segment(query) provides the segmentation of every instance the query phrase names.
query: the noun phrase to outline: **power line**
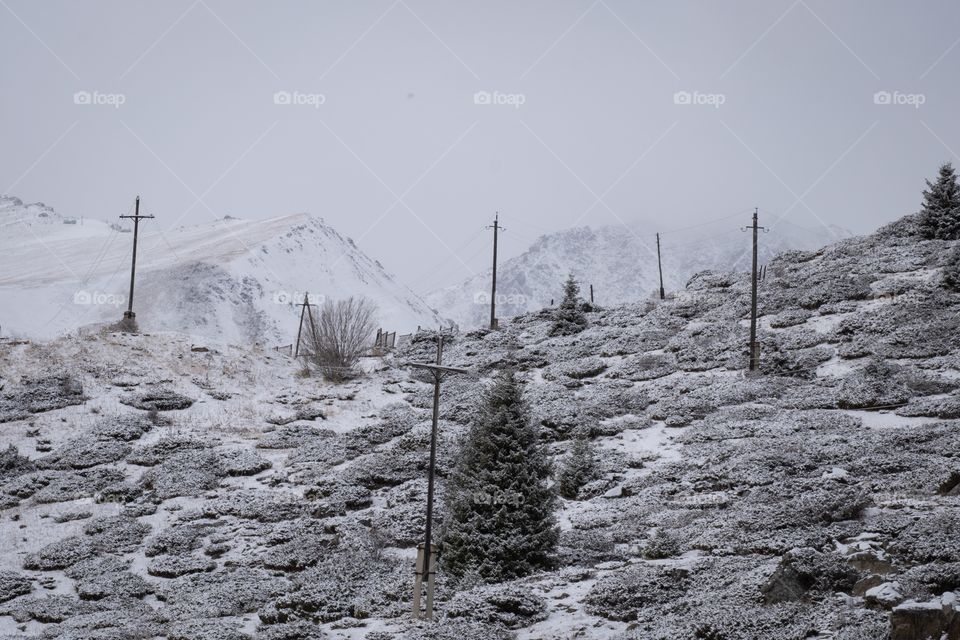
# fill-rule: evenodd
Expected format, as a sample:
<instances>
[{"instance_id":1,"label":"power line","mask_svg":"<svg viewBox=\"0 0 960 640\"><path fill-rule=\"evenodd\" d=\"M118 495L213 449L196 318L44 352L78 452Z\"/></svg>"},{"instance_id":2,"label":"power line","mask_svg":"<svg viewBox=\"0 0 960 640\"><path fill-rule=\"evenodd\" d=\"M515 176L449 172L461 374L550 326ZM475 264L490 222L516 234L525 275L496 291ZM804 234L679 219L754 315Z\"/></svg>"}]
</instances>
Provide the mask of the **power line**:
<instances>
[{"instance_id":1,"label":"power line","mask_svg":"<svg viewBox=\"0 0 960 640\"><path fill-rule=\"evenodd\" d=\"M472 244L478 239L482 237L485 232L485 227L478 227L467 239L456 248L452 250L443 258L430 268L411 281L411 286L419 285L421 283L432 278L436 277L441 267L444 266L459 255L462 251ZM481 245L480 250L485 249L486 245ZM470 257L475 257L477 252Z\"/></svg>"},{"instance_id":2,"label":"power line","mask_svg":"<svg viewBox=\"0 0 960 640\"><path fill-rule=\"evenodd\" d=\"M708 220L698 223L683 227L658 232L662 235L693 229L728 220L750 212L750 209L744 209L734 213L717 218Z\"/></svg>"}]
</instances>

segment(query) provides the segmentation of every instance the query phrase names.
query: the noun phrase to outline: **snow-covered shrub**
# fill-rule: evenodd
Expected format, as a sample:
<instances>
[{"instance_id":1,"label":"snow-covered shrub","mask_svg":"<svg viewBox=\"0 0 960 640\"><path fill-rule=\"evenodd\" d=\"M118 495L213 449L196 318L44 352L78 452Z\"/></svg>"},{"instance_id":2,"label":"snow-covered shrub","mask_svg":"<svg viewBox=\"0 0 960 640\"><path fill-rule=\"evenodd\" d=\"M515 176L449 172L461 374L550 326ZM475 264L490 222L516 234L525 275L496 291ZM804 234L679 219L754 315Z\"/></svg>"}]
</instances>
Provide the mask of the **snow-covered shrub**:
<instances>
[{"instance_id":1,"label":"snow-covered shrub","mask_svg":"<svg viewBox=\"0 0 960 640\"><path fill-rule=\"evenodd\" d=\"M501 626L510 629L520 629L547 618L547 608L544 599L538 596L528 587L514 583L491 586L478 586L469 591L457 593L443 609L443 613L450 618L459 618Z\"/></svg>"},{"instance_id":2,"label":"snow-covered shrub","mask_svg":"<svg viewBox=\"0 0 960 640\"><path fill-rule=\"evenodd\" d=\"M838 407L844 409L858 409L875 407L894 406L906 403L912 395L904 383L902 368L879 359L873 359L866 366L843 379L838 390Z\"/></svg>"},{"instance_id":3,"label":"snow-covered shrub","mask_svg":"<svg viewBox=\"0 0 960 640\"><path fill-rule=\"evenodd\" d=\"M625 621L635 621L639 610L649 606L668 603L682 597L690 586L688 571L681 568L668 568L643 564L629 567L600 578L584 599L586 610L592 614L612 620Z\"/></svg>"},{"instance_id":4,"label":"snow-covered shrub","mask_svg":"<svg viewBox=\"0 0 960 640\"><path fill-rule=\"evenodd\" d=\"M682 553L682 545L680 540L676 534L668 530L659 527L646 542L643 547L643 556L649 559L661 559L673 557Z\"/></svg>"},{"instance_id":5,"label":"snow-covered shrub","mask_svg":"<svg viewBox=\"0 0 960 640\"><path fill-rule=\"evenodd\" d=\"M31 377L23 379L19 386L0 394L0 423L26 418L31 414L46 412L82 403L86 399L81 381L67 375Z\"/></svg>"},{"instance_id":6,"label":"snow-covered shrub","mask_svg":"<svg viewBox=\"0 0 960 640\"><path fill-rule=\"evenodd\" d=\"M14 598L31 592L32 588L32 581L26 576L17 572L6 570L0 570L0 602L5 602Z\"/></svg>"},{"instance_id":7,"label":"snow-covered shrub","mask_svg":"<svg viewBox=\"0 0 960 640\"><path fill-rule=\"evenodd\" d=\"M960 530L960 513L956 508L934 512L914 522L899 534L891 544L889 550L896 555L916 563L947 562L960 562L960 549L953 536L946 533Z\"/></svg>"},{"instance_id":8,"label":"snow-covered shrub","mask_svg":"<svg viewBox=\"0 0 960 640\"><path fill-rule=\"evenodd\" d=\"M282 622L305 620L317 622L329 622L348 617L359 619L378 617L393 617L408 612L412 570L412 562L375 553L374 544L369 535L359 528L341 532L341 544L315 566L293 575L293 587L274 601L273 621Z\"/></svg>"},{"instance_id":9,"label":"snow-covered shrub","mask_svg":"<svg viewBox=\"0 0 960 640\"><path fill-rule=\"evenodd\" d=\"M120 402L139 409L153 412L160 411L180 410L188 408L194 403L193 399L169 389L163 388L158 388L127 397L121 398Z\"/></svg>"},{"instance_id":10,"label":"snow-covered shrub","mask_svg":"<svg viewBox=\"0 0 960 640\"><path fill-rule=\"evenodd\" d=\"M849 565L844 558L835 553L823 553L814 549L805 548L792 550L783 556L779 565L761 590L764 602L768 604L804 600L815 595L822 595L838 591L849 592L858 579L858 572Z\"/></svg>"}]
</instances>

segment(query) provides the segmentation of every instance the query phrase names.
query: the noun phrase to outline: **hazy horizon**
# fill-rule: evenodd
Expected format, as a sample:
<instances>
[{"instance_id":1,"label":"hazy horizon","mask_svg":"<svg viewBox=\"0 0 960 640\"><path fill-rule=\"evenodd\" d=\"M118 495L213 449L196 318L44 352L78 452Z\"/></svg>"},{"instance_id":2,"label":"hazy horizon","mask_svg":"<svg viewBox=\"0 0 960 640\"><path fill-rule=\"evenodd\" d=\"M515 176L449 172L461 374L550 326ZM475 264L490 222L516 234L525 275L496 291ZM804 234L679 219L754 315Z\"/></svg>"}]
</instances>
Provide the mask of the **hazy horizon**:
<instances>
[{"instance_id":1,"label":"hazy horizon","mask_svg":"<svg viewBox=\"0 0 960 640\"><path fill-rule=\"evenodd\" d=\"M756 205L769 225L781 217L806 228L835 224L861 234L918 209L923 182L960 147L953 111L959 93L950 71L960 58L960 5L852 2L635 3L604 1L464 4L402 0L364 3L142 2L34 2L0 1L0 63L8 96L1 108L8 151L0 161L0 190L25 202L42 201L64 214L110 219L127 211L138 193L160 229L224 217L262 218L304 212L321 217L419 293L453 284L489 266L489 231L495 209L508 230L501 238L501 259L519 254L540 234L578 226L654 222L649 234L743 213L729 225L744 225Z\"/></svg>"}]
</instances>

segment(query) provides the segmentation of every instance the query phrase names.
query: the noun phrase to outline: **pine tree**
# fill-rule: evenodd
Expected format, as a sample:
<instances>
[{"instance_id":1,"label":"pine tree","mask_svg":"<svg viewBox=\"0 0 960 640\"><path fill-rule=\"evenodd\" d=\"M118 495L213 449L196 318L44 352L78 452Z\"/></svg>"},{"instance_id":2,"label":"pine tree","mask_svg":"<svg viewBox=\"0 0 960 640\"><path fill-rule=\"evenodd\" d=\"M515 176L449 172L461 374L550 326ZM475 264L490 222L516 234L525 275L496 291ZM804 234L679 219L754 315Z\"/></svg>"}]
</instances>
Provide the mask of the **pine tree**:
<instances>
[{"instance_id":1,"label":"pine tree","mask_svg":"<svg viewBox=\"0 0 960 640\"><path fill-rule=\"evenodd\" d=\"M948 257L947 262L943 269L942 280L944 286L953 291L960 292L960 244L951 251Z\"/></svg>"},{"instance_id":2,"label":"pine tree","mask_svg":"<svg viewBox=\"0 0 960 640\"><path fill-rule=\"evenodd\" d=\"M550 461L541 448L536 428L530 420L519 383L512 372L504 372L483 396L477 415L463 443L458 463L447 484L446 508L447 519L441 558L446 569L456 576L473 575L489 581L502 581L525 575L538 568L548 567L560 535L554 512L557 504L556 494L547 483L552 470Z\"/></svg>"},{"instance_id":3,"label":"pine tree","mask_svg":"<svg viewBox=\"0 0 960 640\"><path fill-rule=\"evenodd\" d=\"M564 296L555 315L554 323L550 331L551 336L573 335L582 331L587 327L587 320L583 312L579 298L579 286L571 273L564 285Z\"/></svg>"},{"instance_id":4,"label":"pine tree","mask_svg":"<svg viewBox=\"0 0 960 640\"><path fill-rule=\"evenodd\" d=\"M579 435L574 441L573 445L558 474L557 483L560 495L568 499L576 499L582 486L597 478L597 465L596 452L591 442L583 435Z\"/></svg>"},{"instance_id":5,"label":"pine tree","mask_svg":"<svg viewBox=\"0 0 960 640\"><path fill-rule=\"evenodd\" d=\"M921 229L925 237L930 238L954 240L960 238L960 186L957 182L957 176L951 163L948 162L940 166L939 175L935 183L926 180L927 189L923 193L923 201L920 221Z\"/></svg>"}]
</instances>

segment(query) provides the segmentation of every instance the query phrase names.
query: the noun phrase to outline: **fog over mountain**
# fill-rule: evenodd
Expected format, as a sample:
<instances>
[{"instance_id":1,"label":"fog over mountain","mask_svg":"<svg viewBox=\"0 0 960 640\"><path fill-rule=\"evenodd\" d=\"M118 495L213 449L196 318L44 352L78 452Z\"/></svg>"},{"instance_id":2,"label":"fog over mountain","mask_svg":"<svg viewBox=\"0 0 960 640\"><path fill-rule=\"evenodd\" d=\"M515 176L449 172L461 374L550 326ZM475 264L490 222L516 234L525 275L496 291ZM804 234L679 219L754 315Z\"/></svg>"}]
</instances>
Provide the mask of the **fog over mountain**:
<instances>
[{"instance_id":1,"label":"fog over mountain","mask_svg":"<svg viewBox=\"0 0 960 640\"><path fill-rule=\"evenodd\" d=\"M594 299L597 304L607 305L644 300L659 291L656 238L649 232L651 225L612 226L580 227L541 236L521 255L507 260L498 267L497 300L497 317L506 317L546 307L562 298L562 284L570 273L580 282L583 299L589 299L590 284L594 285ZM703 270L737 271L749 269L752 255L751 236L736 225L749 222L750 214L745 213L713 222L662 234L661 249L665 290L672 292L681 290L692 275ZM428 293L426 299L440 314L465 328L483 326L489 322L491 270L487 269L460 284ZM762 266L778 253L793 249L812 249L853 234L847 230L834 226L808 229L786 221L778 222L771 218L771 230L760 237L758 259Z\"/></svg>"}]
</instances>

